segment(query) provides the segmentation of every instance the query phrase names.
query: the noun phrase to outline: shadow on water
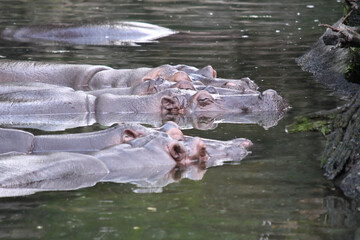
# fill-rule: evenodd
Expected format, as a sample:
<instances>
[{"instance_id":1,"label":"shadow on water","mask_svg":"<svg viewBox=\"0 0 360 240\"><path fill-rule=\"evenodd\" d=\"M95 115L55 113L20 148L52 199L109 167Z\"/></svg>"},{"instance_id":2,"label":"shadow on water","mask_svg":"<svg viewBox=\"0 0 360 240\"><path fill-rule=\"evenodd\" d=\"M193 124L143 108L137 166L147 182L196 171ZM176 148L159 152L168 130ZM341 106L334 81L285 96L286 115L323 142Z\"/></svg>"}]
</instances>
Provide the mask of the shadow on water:
<instances>
[{"instance_id":1,"label":"shadow on water","mask_svg":"<svg viewBox=\"0 0 360 240\"><path fill-rule=\"evenodd\" d=\"M318 23L334 23L341 15L341 4L335 0L302 1L268 0L255 0L243 2L223 0L179 1L85 1L20 1L6 0L0 2L0 28L49 23L71 23L85 21L143 21L180 31L180 34L160 39L154 43L146 43L135 46L103 46L20 43L0 40L0 58L8 59L74 63L102 64L117 68L153 67L164 64L185 64L200 67L211 64L217 71L219 76L226 78L250 77L260 86L260 90L271 88L279 92L293 108L276 125L268 129L252 124L217 123L216 127L205 130L195 129L184 130L184 134L222 140L244 137L253 141L252 154L240 163L229 163L221 167L208 169L201 181L184 180L162 187L162 194L138 194L142 189L130 184L100 183L92 187L75 191L43 192L31 196L0 199L0 238L9 239L204 239L357 239L359 235L359 206L342 196L331 182L325 180L319 167L325 140L317 133L285 134L285 125L291 123L295 116L323 109L331 109L342 102L313 80L310 74L302 72L294 60L307 50L323 30L317 27ZM102 128L97 125L69 131L90 131Z\"/></svg>"}]
</instances>

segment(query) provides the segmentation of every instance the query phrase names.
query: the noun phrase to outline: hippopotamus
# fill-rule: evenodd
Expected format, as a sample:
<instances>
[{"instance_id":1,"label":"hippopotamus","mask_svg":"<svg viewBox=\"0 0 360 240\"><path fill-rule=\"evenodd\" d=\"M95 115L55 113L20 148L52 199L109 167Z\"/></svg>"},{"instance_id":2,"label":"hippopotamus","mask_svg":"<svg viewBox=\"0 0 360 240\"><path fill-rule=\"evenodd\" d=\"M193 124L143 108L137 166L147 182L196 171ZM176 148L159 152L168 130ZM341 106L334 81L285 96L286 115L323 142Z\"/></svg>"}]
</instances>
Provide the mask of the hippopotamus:
<instances>
[{"instance_id":1,"label":"hippopotamus","mask_svg":"<svg viewBox=\"0 0 360 240\"><path fill-rule=\"evenodd\" d=\"M0 83L19 82L39 82L62 86L70 87L76 90L82 90L87 91L108 88L125 88L137 86L147 80L156 80L158 77L171 82L190 81L197 85L198 83L208 85L215 87L235 89L243 93L257 93L258 86L253 81L248 78L244 78L237 80L217 78L216 72L211 66L207 66L201 69L184 65L170 66L172 65L164 65L153 68L119 69L115 69L105 66L97 65L75 64L54 64L26 61L16 61L0 60Z\"/></svg>"},{"instance_id":2,"label":"hippopotamus","mask_svg":"<svg viewBox=\"0 0 360 240\"><path fill-rule=\"evenodd\" d=\"M12 122L14 124L25 122L31 123L31 121L41 123L47 122L54 125L66 122L77 123L82 126L86 125L90 125L96 122L107 125L114 120L113 116L117 117L116 122L124 121L135 116L144 120L153 118L157 121L166 120L172 120L176 117L181 116L195 116L201 114L210 116L233 113L253 114L265 112L285 112L288 106L281 96L280 96L273 90L267 90L262 93L253 94L231 95L213 95L204 90L198 91L174 89L168 89L152 95L138 96L124 96L105 93L95 96L83 91L74 91L73 89L65 87L57 87L53 88L41 87L37 90L35 86L32 86L31 90L15 91L9 87L10 92L6 93L6 89L0 90L0 123Z\"/></svg>"},{"instance_id":3,"label":"hippopotamus","mask_svg":"<svg viewBox=\"0 0 360 240\"><path fill-rule=\"evenodd\" d=\"M281 96L275 91L270 89L260 93L252 94L230 95L213 95L206 91L202 90L198 91L174 89L168 89L152 95L140 96L124 96L105 93L95 96L83 91L74 91L73 89L65 87L46 88L38 88L34 87L29 90L6 92L6 89L0 91L0 112L2 115L49 114L60 114L93 113L146 113L181 114L199 112L239 112L250 113L268 111L284 111L288 106Z\"/></svg>"},{"instance_id":4,"label":"hippopotamus","mask_svg":"<svg viewBox=\"0 0 360 240\"><path fill-rule=\"evenodd\" d=\"M244 139L237 139L230 141L220 141L184 136L175 123L167 123L158 130L150 129L141 126L125 124L121 126L89 134L85 133L76 134L40 136L33 136L32 142L36 141L36 137L40 138L45 137L37 143L31 154L23 154L13 150L5 154L0 154L0 167L2 174L0 181L0 196L6 196L20 194L30 194L37 191L52 190L67 190L90 186L99 181L124 182L131 182L144 187L141 183L148 183L152 182L151 187L167 184L174 181L177 169L189 169L188 176L194 179L201 179L204 173L205 167L222 165L221 161L234 161L243 159L248 153L246 149L251 146L251 141ZM10 138L19 140L27 132L11 129L0 129L0 135L4 140ZM127 131L140 132L144 135L129 139L125 138L126 143L118 144L119 140L114 136L119 135L122 143ZM110 145L98 151L90 151L102 140ZM68 141L67 148L64 148L64 141ZM21 145L25 142L21 141L17 145ZM27 133L26 139L32 134Z\"/></svg>"},{"instance_id":5,"label":"hippopotamus","mask_svg":"<svg viewBox=\"0 0 360 240\"><path fill-rule=\"evenodd\" d=\"M141 43L152 42L157 39L177 33L177 32L170 29L147 23L137 22L111 22L113 23L95 24L56 24L28 26L7 28L1 32L0 37L4 39L12 41L41 43L44 42L49 42L70 44L83 45L123 45L135 43Z\"/></svg>"},{"instance_id":6,"label":"hippopotamus","mask_svg":"<svg viewBox=\"0 0 360 240\"><path fill-rule=\"evenodd\" d=\"M185 137L176 123L170 121L159 128L151 129L138 124L119 124L104 130L86 133L71 134L39 135L36 136L31 133L21 130L0 128L0 137L1 141L0 148L0 154L11 153L23 153L27 154L32 153L36 153L57 152L61 151L86 153L87 152L95 152L114 145L131 142L131 146L135 147L143 146L144 142L148 142L147 138L153 138L152 133L158 134L162 132L167 134L172 139L178 141L183 141L186 139L187 144L194 141L194 142L199 141L192 137ZM248 148L251 144L247 139L237 139L241 146ZM219 143L218 141L203 139L202 141L206 143ZM215 152L210 152L211 154L215 154ZM135 141L131 140L139 139ZM150 137L145 137L150 135ZM226 144L230 142L229 140Z\"/></svg>"}]
</instances>

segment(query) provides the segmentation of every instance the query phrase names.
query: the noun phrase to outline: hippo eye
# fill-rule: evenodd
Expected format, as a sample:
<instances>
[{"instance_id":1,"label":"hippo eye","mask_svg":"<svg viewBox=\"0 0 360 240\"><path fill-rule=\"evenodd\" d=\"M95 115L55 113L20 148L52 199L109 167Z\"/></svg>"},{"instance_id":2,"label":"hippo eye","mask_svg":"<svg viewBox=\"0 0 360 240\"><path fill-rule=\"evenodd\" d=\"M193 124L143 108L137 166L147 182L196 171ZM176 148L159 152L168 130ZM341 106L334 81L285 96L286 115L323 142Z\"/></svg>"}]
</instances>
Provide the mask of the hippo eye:
<instances>
[{"instance_id":1,"label":"hippo eye","mask_svg":"<svg viewBox=\"0 0 360 240\"><path fill-rule=\"evenodd\" d=\"M213 100L208 97L199 97L198 100L199 105L201 106L205 106L210 104L213 103Z\"/></svg>"}]
</instances>

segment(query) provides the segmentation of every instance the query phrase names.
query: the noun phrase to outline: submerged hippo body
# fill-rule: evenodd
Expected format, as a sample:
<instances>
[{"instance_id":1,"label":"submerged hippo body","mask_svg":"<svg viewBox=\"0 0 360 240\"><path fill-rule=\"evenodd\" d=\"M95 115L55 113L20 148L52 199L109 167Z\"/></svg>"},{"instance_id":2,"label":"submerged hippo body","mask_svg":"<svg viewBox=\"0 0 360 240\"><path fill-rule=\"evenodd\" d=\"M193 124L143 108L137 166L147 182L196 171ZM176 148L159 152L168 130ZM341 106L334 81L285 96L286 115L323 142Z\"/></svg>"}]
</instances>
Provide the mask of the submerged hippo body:
<instances>
[{"instance_id":1,"label":"submerged hippo body","mask_svg":"<svg viewBox=\"0 0 360 240\"><path fill-rule=\"evenodd\" d=\"M120 69L115 69L105 66L98 65L72 64L50 64L37 62L19 61L10 61L0 60L0 83L23 82L21 83L39 82L62 86L70 87L76 90L96 90L108 88L118 88L135 87L147 80L153 80L160 78L172 82L182 82L180 81L197 82L216 87L236 89L242 93L255 93L258 87L254 82L247 78L236 80L230 80L217 78L215 70L209 66L200 69L184 65L178 66L164 65L154 68ZM184 66L188 67L191 70L182 71Z\"/></svg>"},{"instance_id":2,"label":"submerged hippo body","mask_svg":"<svg viewBox=\"0 0 360 240\"><path fill-rule=\"evenodd\" d=\"M70 44L91 45L122 45L132 43L138 43L151 42L157 39L177 33L167 28L166 28L151 24L138 22L114 22L116 23L100 24L68 25L44 25L9 28L3 30L0 36L4 39L13 41L26 42L50 42Z\"/></svg>"},{"instance_id":3,"label":"submerged hippo body","mask_svg":"<svg viewBox=\"0 0 360 240\"><path fill-rule=\"evenodd\" d=\"M71 152L88 153L94 152L116 145L127 143L132 147L143 147L150 142L154 143L156 138L158 142L157 146L164 145L165 141L159 141L165 132L171 139L185 142L190 149L195 149L197 145L195 137L184 137L177 124L173 122L168 122L160 128L156 129L152 129L136 124L121 124L104 130L87 133L44 135L39 135L35 136L28 132L22 130L12 129L6 129L0 128L0 137L1 141L0 148L0 154L15 153L30 153L65 152ZM224 142L220 141L203 139L203 141L211 147L208 153L211 157L220 152L212 151L213 143L218 147L223 146L228 146L231 141ZM252 143L242 144L250 141L245 139L238 139L236 144L241 143L238 147L249 147ZM190 154L192 159L194 154Z\"/></svg>"},{"instance_id":4,"label":"submerged hippo body","mask_svg":"<svg viewBox=\"0 0 360 240\"><path fill-rule=\"evenodd\" d=\"M147 129L141 126L127 124L95 133L68 134L64 136L59 135L35 136L39 138L46 137L36 144L46 146L41 154L26 155L17 153L0 154L0 167L2 174L0 180L0 197L31 194L38 191L53 190L68 190L91 186L100 181L123 182L131 182L142 188L147 188L151 191L161 191L161 187L185 177L197 180L201 179L205 172L205 167L221 165L223 161L240 160L247 155L246 148L250 146L251 142L245 139L238 139L226 142L181 136L182 134L175 123L168 123L158 130ZM113 145L113 139L116 134L122 136L129 129L147 134L130 139L127 143ZM88 152L90 146L97 141L105 141L112 144L98 151ZM21 138L25 132L18 130L7 130L6 136L1 134L4 129L0 129L0 135L10 137L17 139ZM56 142L64 147L63 141L71 142L63 152L51 153L54 149L46 148L52 143L55 148ZM141 189L142 193L148 190ZM173 168L178 165L183 167ZM205 149L208 143L209 149ZM180 173L186 173L182 177ZM82 153L73 153L77 151Z\"/></svg>"},{"instance_id":5,"label":"submerged hippo body","mask_svg":"<svg viewBox=\"0 0 360 240\"><path fill-rule=\"evenodd\" d=\"M52 153L37 155L9 154L0 155L0 169L2 173L0 180L0 188L36 188L52 190L65 190L74 189L91 186L106 176L109 172L105 164L92 156L77 153L61 152L56 153Z\"/></svg>"},{"instance_id":6,"label":"submerged hippo body","mask_svg":"<svg viewBox=\"0 0 360 240\"><path fill-rule=\"evenodd\" d=\"M89 152L96 151L114 145L118 145L136 138L142 136L148 135L151 131L151 130L140 125L134 124L122 124L109 128L105 130L80 134L42 135L35 136L28 132L22 130L12 129L6 129L0 128L0 137L1 141L0 148L0 154L3 154L11 152L24 153L38 153L62 151L77 152Z\"/></svg>"}]
</instances>

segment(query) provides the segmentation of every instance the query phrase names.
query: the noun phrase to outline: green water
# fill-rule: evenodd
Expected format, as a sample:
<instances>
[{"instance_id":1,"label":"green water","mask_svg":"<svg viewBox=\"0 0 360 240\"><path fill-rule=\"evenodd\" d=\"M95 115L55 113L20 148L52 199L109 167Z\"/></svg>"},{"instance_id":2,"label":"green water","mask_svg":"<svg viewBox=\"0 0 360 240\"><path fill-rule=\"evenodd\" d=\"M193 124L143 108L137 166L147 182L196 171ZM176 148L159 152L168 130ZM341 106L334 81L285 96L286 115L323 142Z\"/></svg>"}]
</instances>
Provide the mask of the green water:
<instances>
[{"instance_id":1,"label":"green water","mask_svg":"<svg viewBox=\"0 0 360 240\"><path fill-rule=\"evenodd\" d=\"M295 58L304 53L320 35L324 29L317 27L318 23L333 23L342 15L341 4L335 0L252 0L246 1L224 0L172 1L168 0L118 1L105 0L101 1L64 0L54 1L27 1L1 0L0 5L0 26L54 23L71 23L85 21L144 21L187 33L162 39L157 43L143 44L137 47L123 46L66 46L50 44L35 44L0 41L0 58L20 60L73 63L102 64L117 68L154 67L163 64L186 64L200 67L210 64L217 70L218 76L228 78L250 77L260 86L261 90L272 88L279 92L292 107L278 125L267 130L255 125L219 124L217 128L205 131L197 130L184 130L185 134L223 140L244 137L251 139L254 143L251 154L239 164L229 164L208 169L202 180L194 181L186 179L163 187L161 193L136 193L139 189L131 184L100 183L93 187L65 192L42 192L30 196L0 199L0 239L262 239L358 239L360 218L357 205L344 197L322 174L319 161L326 141L319 133L286 134L285 127L297 115L338 106L342 102L313 79L312 75L302 72L295 62Z\"/></svg>"}]
</instances>

